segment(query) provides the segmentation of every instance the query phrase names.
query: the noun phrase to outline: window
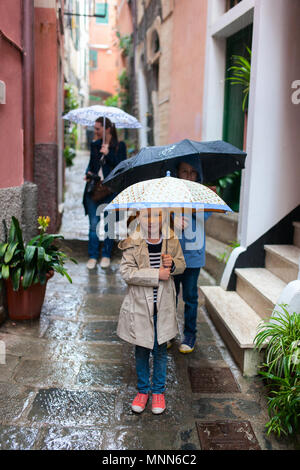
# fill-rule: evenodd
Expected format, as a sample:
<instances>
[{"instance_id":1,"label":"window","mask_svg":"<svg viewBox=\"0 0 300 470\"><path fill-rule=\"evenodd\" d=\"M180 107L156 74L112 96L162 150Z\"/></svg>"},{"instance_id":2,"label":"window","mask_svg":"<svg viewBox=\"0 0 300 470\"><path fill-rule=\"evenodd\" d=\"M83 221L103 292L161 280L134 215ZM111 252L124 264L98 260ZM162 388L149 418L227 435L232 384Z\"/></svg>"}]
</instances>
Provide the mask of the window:
<instances>
[{"instance_id":1,"label":"window","mask_svg":"<svg viewBox=\"0 0 300 470\"><path fill-rule=\"evenodd\" d=\"M103 3L96 3L95 8L95 14L98 15L102 15L98 17L96 17L96 24L108 24L109 20L109 8L107 2Z\"/></svg>"},{"instance_id":2,"label":"window","mask_svg":"<svg viewBox=\"0 0 300 470\"><path fill-rule=\"evenodd\" d=\"M243 0L226 0L226 11L230 10L232 8L238 4L238 3L242 1Z\"/></svg>"},{"instance_id":3,"label":"window","mask_svg":"<svg viewBox=\"0 0 300 470\"><path fill-rule=\"evenodd\" d=\"M98 52L99 51L90 49L89 54L89 62L90 70L96 70L98 67Z\"/></svg>"},{"instance_id":4,"label":"window","mask_svg":"<svg viewBox=\"0 0 300 470\"><path fill-rule=\"evenodd\" d=\"M151 49L153 54L156 54L160 49L160 43L158 34L156 30L154 30L152 34L151 41Z\"/></svg>"}]
</instances>

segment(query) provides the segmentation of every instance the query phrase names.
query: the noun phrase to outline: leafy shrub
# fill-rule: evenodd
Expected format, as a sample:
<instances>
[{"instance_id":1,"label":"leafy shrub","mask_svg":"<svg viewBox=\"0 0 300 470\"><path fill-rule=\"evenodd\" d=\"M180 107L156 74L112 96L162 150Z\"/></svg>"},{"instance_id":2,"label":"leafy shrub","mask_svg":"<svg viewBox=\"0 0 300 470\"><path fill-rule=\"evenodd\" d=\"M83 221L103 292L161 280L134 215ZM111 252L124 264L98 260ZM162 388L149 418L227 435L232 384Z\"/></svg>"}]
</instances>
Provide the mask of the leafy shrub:
<instances>
[{"instance_id":1,"label":"leafy shrub","mask_svg":"<svg viewBox=\"0 0 300 470\"><path fill-rule=\"evenodd\" d=\"M285 305L280 305L281 311L275 311L269 321L265 321L259 326L257 335L254 340L256 347L260 350L266 345L265 357L265 361L258 372L266 379L267 387L269 390L268 403L268 411L271 419L266 425L268 433L273 432L277 435L293 435L298 432L299 428L300 408L300 313L295 312L290 314Z\"/></svg>"}]
</instances>

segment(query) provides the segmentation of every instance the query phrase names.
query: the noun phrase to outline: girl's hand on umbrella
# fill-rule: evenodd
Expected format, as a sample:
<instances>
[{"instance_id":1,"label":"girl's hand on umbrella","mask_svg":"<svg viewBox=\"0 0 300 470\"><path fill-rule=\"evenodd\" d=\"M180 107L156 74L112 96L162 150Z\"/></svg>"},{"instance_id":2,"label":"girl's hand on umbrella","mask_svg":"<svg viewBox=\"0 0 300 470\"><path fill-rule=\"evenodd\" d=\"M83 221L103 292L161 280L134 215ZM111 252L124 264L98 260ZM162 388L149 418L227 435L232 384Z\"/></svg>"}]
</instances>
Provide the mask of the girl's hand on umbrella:
<instances>
[{"instance_id":1,"label":"girl's hand on umbrella","mask_svg":"<svg viewBox=\"0 0 300 470\"><path fill-rule=\"evenodd\" d=\"M170 268L172 267L173 259L171 255L169 254L162 254L162 263L164 268Z\"/></svg>"},{"instance_id":2,"label":"girl's hand on umbrella","mask_svg":"<svg viewBox=\"0 0 300 470\"><path fill-rule=\"evenodd\" d=\"M159 268L159 279L162 280L167 281L170 277L170 268L166 268L162 266L162 267Z\"/></svg>"},{"instance_id":3,"label":"girl's hand on umbrella","mask_svg":"<svg viewBox=\"0 0 300 470\"><path fill-rule=\"evenodd\" d=\"M109 152L109 148L108 144L102 144L102 146L100 152L105 155L107 155Z\"/></svg>"}]
</instances>

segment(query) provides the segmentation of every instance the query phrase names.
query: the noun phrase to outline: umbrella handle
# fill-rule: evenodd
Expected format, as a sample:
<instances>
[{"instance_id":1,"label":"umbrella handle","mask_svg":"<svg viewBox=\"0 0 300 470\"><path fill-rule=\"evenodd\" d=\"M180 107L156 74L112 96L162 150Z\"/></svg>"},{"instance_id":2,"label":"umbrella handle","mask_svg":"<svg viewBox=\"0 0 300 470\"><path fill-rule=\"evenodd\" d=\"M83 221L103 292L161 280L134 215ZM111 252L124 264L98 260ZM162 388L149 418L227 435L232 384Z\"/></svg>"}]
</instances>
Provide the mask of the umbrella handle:
<instances>
[{"instance_id":1,"label":"umbrella handle","mask_svg":"<svg viewBox=\"0 0 300 470\"><path fill-rule=\"evenodd\" d=\"M103 144L105 144L105 134L106 128L105 130L106 119L104 115L103 120Z\"/></svg>"}]
</instances>

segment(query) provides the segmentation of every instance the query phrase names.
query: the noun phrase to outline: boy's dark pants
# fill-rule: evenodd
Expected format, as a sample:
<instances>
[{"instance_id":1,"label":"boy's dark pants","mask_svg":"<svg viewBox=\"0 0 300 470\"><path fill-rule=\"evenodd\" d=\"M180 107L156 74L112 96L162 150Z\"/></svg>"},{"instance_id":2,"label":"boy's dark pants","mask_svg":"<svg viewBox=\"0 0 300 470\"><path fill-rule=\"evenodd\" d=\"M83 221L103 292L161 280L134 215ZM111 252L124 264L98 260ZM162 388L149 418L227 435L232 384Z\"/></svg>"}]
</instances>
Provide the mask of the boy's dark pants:
<instances>
[{"instance_id":1,"label":"boy's dark pants","mask_svg":"<svg viewBox=\"0 0 300 470\"><path fill-rule=\"evenodd\" d=\"M182 274L176 275L174 277L175 286L176 290L176 300L178 303L178 297L180 289L180 282L182 285L182 290L184 305L184 335L191 335L195 336L197 331L196 326L197 319L198 301L198 288L197 283L200 271L201 268L186 268Z\"/></svg>"}]
</instances>

